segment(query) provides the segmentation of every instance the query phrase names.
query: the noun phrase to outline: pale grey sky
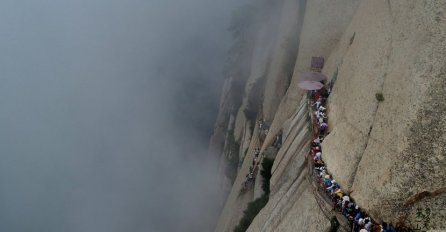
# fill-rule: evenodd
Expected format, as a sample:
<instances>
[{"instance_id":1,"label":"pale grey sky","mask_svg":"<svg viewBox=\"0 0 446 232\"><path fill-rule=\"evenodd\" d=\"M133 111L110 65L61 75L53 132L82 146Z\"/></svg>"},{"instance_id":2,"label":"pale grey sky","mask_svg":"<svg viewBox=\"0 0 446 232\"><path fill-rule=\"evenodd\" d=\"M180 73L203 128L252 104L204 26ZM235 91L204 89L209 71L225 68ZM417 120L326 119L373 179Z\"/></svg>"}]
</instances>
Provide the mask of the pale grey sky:
<instances>
[{"instance_id":1,"label":"pale grey sky","mask_svg":"<svg viewBox=\"0 0 446 232\"><path fill-rule=\"evenodd\" d=\"M203 159L215 117L222 80L221 72L231 40L230 35L226 30L231 12L239 1L197 0L54 0L31 1L1 0L0 8L0 231L17 232L110 232L207 231L217 218L217 197L212 165Z\"/></svg>"}]
</instances>

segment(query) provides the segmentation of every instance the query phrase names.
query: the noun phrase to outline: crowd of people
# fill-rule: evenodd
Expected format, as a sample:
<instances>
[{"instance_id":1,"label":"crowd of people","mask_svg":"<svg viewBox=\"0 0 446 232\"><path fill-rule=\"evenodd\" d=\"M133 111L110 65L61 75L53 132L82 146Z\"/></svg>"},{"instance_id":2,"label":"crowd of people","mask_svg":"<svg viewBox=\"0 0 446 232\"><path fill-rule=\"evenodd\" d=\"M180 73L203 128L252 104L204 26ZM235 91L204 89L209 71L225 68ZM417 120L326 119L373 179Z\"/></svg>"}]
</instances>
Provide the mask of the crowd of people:
<instances>
[{"instance_id":1,"label":"crowd of people","mask_svg":"<svg viewBox=\"0 0 446 232\"><path fill-rule=\"evenodd\" d=\"M254 184L255 179L259 170L260 160L260 148L256 147L254 150L252 164L250 165L248 174L246 174L245 178L242 184L241 192L243 193L247 190L249 186ZM257 123L259 131L259 141L262 143L268 133L269 129L269 127L265 122L265 121L261 119L257 121ZM282 143L282 130L280 130L274 138L273 143L272 141L272 146L278 149L281 147Z\"/></svg>"},{"instance_id":2,"label":"crowd of people","mask_svg":"<svg viewBox=\"0 0 446 232\"><path fill-rule=\"evenodd\" d=\"M321 144L328 132L328 118L326 104L327 98L329 97L331 90L324 87L320 89L311 91L311 98L312 122L314 130L313 139L310 152L304 158L308 160L310 155L316 183L324 196L330 199L334 210L342 214L349 223L352 232L389 232L406 231L404 227L394 227L390 224L384 222L380 224L371 219L369 215L356 204L349 194L343 191L340 186L328 171L326 166L322 158L322 148ZM255 148L252 163L242 185L242 192L246 191L250 183L254 183L259 168L260 160L260 148ZM266 135L269 129L261 118L258 122L259 130L259 139ZM278 149L282 144L282 132L279 132L275 137L272 145ZM333 87L332 83L327 86Z\"/></svg>"},{"instance_id":3,"label":"crowd of people","mask_svg":"<svg viewBox=\"0 0 446 232\"><path fill-rule=\"evenodd\" d=\"M385 223L379 224L374 222L353 200L348 193L344 192L336 181L328 171L326 166L322 158L322 148L321 144L327 133L328 126L327 122L326 101L329 95L330 91L323 88L320 90L313 90L311 95L312 101L312 112L314 117L312 117L313 128L315 128L314 140L312 141L310 153L305 157L307 160L309 156L311 156L317 183L319 187L328 198L331 199L333 210L336 210L342 214L348 221L351 226L351 231L356 232L396 232L397 230L389 224Z\"/></svg>"},{"instance_id":4,"label":"crowd of people","mask_svg":"<svg viewBox=\"0 0 446 232\"><path fill-rule=\"evenodd\" d=\"M248 189L249 185L250 184L254 184L255 179L257 175L259 168L260 160L259 162L260 148L259 149L258 147L254 149L254 156L251 165L250 165L248 174L245 177L245 179L242 184L242 188L241 191L244 192Z\"/></svg>"}]
</instances>

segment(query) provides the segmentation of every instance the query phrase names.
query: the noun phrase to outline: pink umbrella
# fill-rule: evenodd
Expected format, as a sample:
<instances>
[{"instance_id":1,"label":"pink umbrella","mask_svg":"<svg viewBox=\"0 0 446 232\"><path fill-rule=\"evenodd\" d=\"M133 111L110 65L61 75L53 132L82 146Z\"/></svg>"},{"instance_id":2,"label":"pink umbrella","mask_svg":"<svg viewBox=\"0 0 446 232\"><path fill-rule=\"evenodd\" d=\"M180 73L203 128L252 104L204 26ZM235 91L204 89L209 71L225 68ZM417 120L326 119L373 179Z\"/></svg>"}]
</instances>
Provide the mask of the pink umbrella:
<instances>
[{"instance_id":1,"label":"pink umbrella","mask_svg":"<svg viewBox=\"0 0 446 232\"><path fill-rule=\"evenodd\" d=\"M324 74L317 72L306 72L302 74L300 80L303 81L321 81L327 79L327 78Z\"/></svg>"},{"instance_id":2,"label":"pink umbrella","mask_svg":"<svg viewBox=\"0 0 446 232\"><path fill-rule=\"evenodd\" d=\"M317 81L301 81L303 82L299 82L298 85L301 88L307 90L317 90L322 88L323 86L323 84Z\"/></svg>"}]
</instances>

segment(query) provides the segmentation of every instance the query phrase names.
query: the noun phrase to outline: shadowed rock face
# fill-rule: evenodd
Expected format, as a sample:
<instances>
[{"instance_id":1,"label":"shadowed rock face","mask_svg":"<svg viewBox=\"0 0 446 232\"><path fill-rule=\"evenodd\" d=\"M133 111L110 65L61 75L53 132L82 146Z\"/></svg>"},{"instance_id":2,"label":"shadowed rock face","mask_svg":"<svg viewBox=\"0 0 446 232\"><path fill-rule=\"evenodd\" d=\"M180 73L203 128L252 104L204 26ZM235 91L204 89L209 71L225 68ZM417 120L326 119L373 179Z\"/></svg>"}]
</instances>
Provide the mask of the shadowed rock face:
<instances>
[{"instance_id":1,"label":"shadowed rock face","mask_svg":"<svg viewBox=\"0 0 446 232\"><path fill-rule=\"evenodd\" d=\"M358 204L378 222L404 223L413 228L420 226L431 229L445 228L446 216L446 148L446 100L446 1L421 1L415 0L399 1L307 0L301 33L299 37L299 50L291 83L277 108L267 104L277 104L273 98L263 101L263 109L276 110L262 149L268 148L279 130L284 131L283 144L277 155L273 170L270 201L254 220L248 231L295 231L297 227L303 231L321 231L328 227L328 221L312 196L311 188L302 181L306 172L300 172L304 153L300 145L310 140L303 135L304 127L298 130L299 120L306 120L299 113L303 92L297 88L297 81L301 72L309 69L311 56L323 56L327 59L323 71L330 79L337 73L337 79L328 102L329 134L323 142L323 157L337 182L347 191L352 191L351 195ZM272 91L278 83L268 79L264 91ZM418 225L420 212L429 219ZM243 131L246 123L238 123L235 130ZM385 99L379 102L376 96L380 92ZM240 204L239 200L227 204ZM228 225L225 230L216 231L231 231ZM320 227L313 227L316 222Z\"/></svg>"}]
</instances>

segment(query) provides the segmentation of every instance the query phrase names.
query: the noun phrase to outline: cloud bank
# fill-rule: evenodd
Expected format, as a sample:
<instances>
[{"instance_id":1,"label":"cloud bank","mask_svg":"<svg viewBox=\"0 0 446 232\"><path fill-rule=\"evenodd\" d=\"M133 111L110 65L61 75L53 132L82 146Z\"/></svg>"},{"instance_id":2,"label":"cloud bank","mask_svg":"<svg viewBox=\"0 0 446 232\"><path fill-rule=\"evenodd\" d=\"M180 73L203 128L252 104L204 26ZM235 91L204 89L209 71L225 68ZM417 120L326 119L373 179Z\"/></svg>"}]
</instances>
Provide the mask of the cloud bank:
<instances>
[{"instance_id":1,"label":"cloud bank","mask_svg":"<svg viewBox=\"0 0 446 232\"><path fill-rule=\"evenodd\" d=\"M0 204L0 231L91 232L130 231L134 232L183 231L210 231L218 216L219 196L213 161L206 158L207 145L217 110L222 81L221 72L231 40L226 28L236 1L196 0L183 1L143 0L16 1L6 0L0 2L0 71Z\"/></svg>"}]
</instances>

